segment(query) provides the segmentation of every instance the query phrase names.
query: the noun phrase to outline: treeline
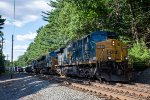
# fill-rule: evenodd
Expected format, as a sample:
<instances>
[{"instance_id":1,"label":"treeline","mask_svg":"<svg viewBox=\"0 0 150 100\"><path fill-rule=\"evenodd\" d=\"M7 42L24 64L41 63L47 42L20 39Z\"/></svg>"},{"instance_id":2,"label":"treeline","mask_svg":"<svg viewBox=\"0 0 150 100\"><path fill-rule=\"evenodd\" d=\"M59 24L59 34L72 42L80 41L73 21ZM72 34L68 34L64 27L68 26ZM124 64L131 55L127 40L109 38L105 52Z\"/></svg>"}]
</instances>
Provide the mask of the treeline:
<instances>
[{"instance_id":1,"label":"treeline","mask_svg":"<svg viewBox=\"0 0 150 100\"><path fill-rule=\"evenodd\" d=\"M0 14L0 75L3 71L4 73L4 67L5 61L5 57L3 53L3 41L4 43L3 39L4 40L3 36L3 32L2 31L5 20L5 18L4 20Z\"/></svg>"},{"instance_id":2,"label":"treeline","mask_svg":"<svg viewBox=\"0 0 150 100\"><path fill-rule=\"evenodd\" d=\"M150 37L150 21L149 23L150 17L150 13L149 0L56 0L54 1L49 1L49 7L50 5L53 9L53 10L45 12L43 12L43 20L48 21L48 24L42 27L37 30L38 35L37 36L34 40L29 46L27 50L23 55L19 57L18 61L15 62L15 65L20 66L24 66L30 64L32 60L37 58L42 55L47 54L51 51L63 46L67 45L70 42L80 38L85 35L98 30L111 31L115 32L119 35L119 39L126 43L130 44L133 46L132 47L129 51L129 56L135 60L136 61L141 61L141 59L144 61L148 60L150 56L150 54L147 48L148 45L149 47ZM142 48L142 54L138 53L139 51L140 53ZM138 50L138 52L136 48L140 48ZM134 57L135 53L137 53L137 54ZM136 50L137 52L133 51Z\"/></svg>"}]
</instances>

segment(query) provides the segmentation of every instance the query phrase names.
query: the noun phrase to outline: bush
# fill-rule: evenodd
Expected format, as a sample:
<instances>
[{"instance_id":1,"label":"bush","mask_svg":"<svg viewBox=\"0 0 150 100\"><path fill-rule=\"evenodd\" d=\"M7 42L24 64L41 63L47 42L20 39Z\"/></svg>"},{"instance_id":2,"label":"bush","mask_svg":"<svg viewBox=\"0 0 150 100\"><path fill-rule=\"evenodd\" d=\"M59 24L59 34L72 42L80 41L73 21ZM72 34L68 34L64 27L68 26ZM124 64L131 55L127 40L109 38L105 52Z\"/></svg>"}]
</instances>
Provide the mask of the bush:
<instances>
[{"instance_id":1,"label":"bush","mask_svg":"<svg viewBox=\"0 0 150 100\"><path fill-rule=\"evenodd\" d=\"M146 42L141 41L140 42L134 43L132 48L130 49L129 50L129 58L132 59L134 67L136 68L134 69L138 68L136 69L143 69L141 67L145 68L146 65L150 59L150 52L147 47L145 43Z\"/></svg>"}]
</instances>

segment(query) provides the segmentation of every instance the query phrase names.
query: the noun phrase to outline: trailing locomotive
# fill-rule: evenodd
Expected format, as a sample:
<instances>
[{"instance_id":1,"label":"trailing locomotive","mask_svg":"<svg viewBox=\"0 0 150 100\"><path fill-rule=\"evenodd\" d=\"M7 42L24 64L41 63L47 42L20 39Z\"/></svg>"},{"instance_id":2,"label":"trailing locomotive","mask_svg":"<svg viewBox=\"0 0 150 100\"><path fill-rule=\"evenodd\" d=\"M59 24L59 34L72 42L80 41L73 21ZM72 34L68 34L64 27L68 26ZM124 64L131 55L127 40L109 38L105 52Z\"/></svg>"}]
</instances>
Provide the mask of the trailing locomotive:
<instances>
[{"instance_id":1,"label":"trailing locomotive","mask_svg":"<svg viewBox=\"0 0 150 100\"><path fill-rule=\"evenodd\" d=\"M53 65L57 63L54 63L58 61L55 60L55 58L57 55L53 52L49 53L51 54L44 55L35 60L32 61L32 68L31 68L34 73L39 74L55 74L56 72L54 66L56 65Z\"/></svg>"},{"instance_id":2,"label":"trailing locomotive","mask_svg":"<svg viewBox=\"0 0 150 100\"><path fill-rule=\"evenodd\" d=\"M96 31L98 32L94 32L87 36L79 40L73 42L64 48L60 48L54 51L49 54L50 59L47 61L51 63L49 67L61 75L69 75L74 76L91 78L96 76L99 80L106 79L104 80L111 81L128 81L131 77L131 69L133 69L128 66L127 49L127 45L124 44L120 41L116 39L117 35L115 33L111 32L101 31ZM45 66L45 63L44 65L41 66Z\"/></svg>"}]
</instances>

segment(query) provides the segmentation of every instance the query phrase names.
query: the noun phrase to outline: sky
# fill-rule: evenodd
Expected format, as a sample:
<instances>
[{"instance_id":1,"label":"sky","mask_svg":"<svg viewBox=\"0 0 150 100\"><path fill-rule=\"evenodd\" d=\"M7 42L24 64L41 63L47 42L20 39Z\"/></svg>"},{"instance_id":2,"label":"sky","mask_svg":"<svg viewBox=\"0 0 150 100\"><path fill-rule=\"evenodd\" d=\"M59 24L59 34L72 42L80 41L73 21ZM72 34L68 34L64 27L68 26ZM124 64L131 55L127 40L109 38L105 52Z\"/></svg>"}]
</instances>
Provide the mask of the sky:
<instances>
[{"instance_id":1,"label":"sky","mask_svg":"<svg viewBox=\"0 0 150 100\"><path fill-rule=\"evenodd\" d=\"M4 34L4 47L3 51L6 57L8 54L8 59L11 60L11 47L12 41L11 43L12 33L14 36L14 61L17 60L20 55L23 55L30 43L33 42L33 41L37 34L36 31L38 28L47 24L47 22L43 20L41 15L43 15L42 12L43 11L50 11L52 8L47 4L49 0L15 0L16 1L15 14L15 21L13 16L14 14L14 0L4 0L0 0L0 15L2 15L2 17L6 19L4 27L5 28L1 30ZM15 30L14 32L14 28L15 26Z\"/></svg>"}]
</instances>

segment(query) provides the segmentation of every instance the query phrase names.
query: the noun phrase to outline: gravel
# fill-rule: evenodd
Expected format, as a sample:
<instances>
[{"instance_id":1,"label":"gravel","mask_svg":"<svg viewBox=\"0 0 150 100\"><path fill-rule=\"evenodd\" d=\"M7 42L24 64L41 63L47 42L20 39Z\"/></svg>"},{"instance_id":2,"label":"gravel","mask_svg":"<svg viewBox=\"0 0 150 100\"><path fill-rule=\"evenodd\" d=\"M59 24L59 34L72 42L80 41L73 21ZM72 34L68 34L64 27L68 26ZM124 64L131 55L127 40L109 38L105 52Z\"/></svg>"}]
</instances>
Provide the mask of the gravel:
<instances>
[{"instance_id":1,"label":"gravel","mask_svg":"<svg viewBox=\"0 0 150 100\"><path fill-rule=\"evenodd\" d=\"M88 93L86 93L70 89L70 88L60 85L60 83L55 82L57 81L52 81L42 80L35 76L29 76L31 75L17 73L13 75L13 79L8 79L11 78L7 75L3 76L0 76L0 100L17 100L15 99L24 100L104 100L103 98L99 98L95 96Z\"/></svg>"}]
</instances>

